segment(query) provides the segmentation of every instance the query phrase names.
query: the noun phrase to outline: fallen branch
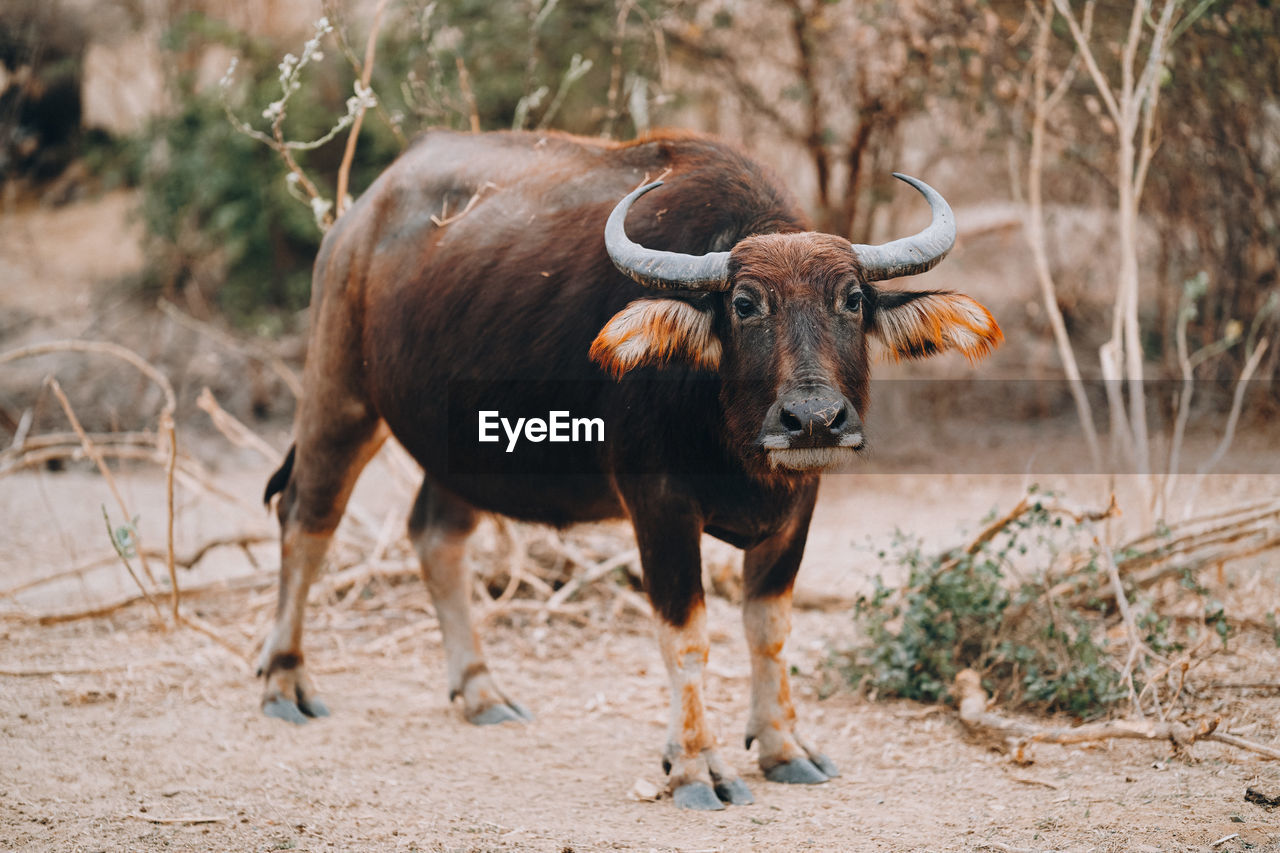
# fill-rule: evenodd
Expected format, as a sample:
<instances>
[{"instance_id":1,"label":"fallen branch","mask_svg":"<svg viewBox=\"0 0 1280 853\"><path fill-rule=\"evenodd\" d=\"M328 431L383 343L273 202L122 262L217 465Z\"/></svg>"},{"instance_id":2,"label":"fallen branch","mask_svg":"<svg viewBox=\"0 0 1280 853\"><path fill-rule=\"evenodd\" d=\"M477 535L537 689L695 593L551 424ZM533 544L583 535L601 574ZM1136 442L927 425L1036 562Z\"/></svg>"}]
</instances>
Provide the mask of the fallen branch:
<instances>
[{"instance_id":1,"label":"fallen branch","mask_svg":"<svg viewBox=\"0 0 1280 853\"><path fill-rule=\"evenodd\" d=\"M270 463L277 464L284 455L252 431L240 421L221 407L208 387L204 387L196 401L197 407L206 412L217 429L235 446L254 450Z\"/></svg>"},{"instance_id":2,"label":"fallen branch","mask_svg":"<svg viewBox=\"0 0 1280 853\"><path fill-rule=\"evenodd\" d=\"M1219 742L1257 753L1270 758L1280 760L1280 749L1274 748L1253 742L1228 733L1214 731L1205 739Z\"/></svg>"},{"instance_id":3,"label":"fallen branch","mask_svg":"<svg viewBox=\"0 0 1280 853\"><path fill-rule=\"evenodd\" d=\"M0 676L13 677L45 677L100 674L105 672L122 671L154 666L187 665L191 662L185 659L162 658L152 660L127 662L111 664L75 666L69 667L10 667L0 666Z\"/></svg>"},{"instance_id":4,"label":"fallen branch","mask_svg":"<svg viewBox=\"0 0 1280 853\"><path fill-rule=\"evenodd\" d=\"M1177 531L1189 530L1197 527L1231 519L1225 526L1229 527L1239 523L1266 517L1280 513L1280 500L1272 498L1239 505L1181 521L1171 528L1151 530L1122 544L1118 549L1125 553L1139 550L1156 540L1170 537Z\"/></svg>"},{"instance_id":5,"label":"fallen branch","mask_svg":"<svg viewBox=\"0 0 1280 853\"><path fill-rule=\"evenodd\" d=\"M1058 503L1032 499L1031 495L1024 496L1010 512L990 524L980 532L961 554L955 556L943 564L944 569L954 567L963 557L972 557L1003 531L1034 509L1050 514L1070 518L1078 525L1088 522L1099 522L1119 515L1118 505L1113 493L1106 508L1099 510L1074 510Z\"/></svg>"},{"instance_id":6,"label":"fallen branch","mask_svg":"<svg viewBox=\"0 0 1280 853\"><path fill-rule=\"evenodd\" d=\"M16 621L31 622L45 626L109 615L144 600L140 593L83 609L30 615L22 614L5 614ZM221 592L245 588L255 588L273 583L276 578L276 572L269 571L228 579L221 579L203 584L186 587L180 591L180 597L186 599L213 592ZM242 657L242 651L233 646L226 646ZM184 621L190 621L190 617L183 616Z\"/></svg>"},{"instance_id":7,"label":"fallen branch","mask_svg":"<svg viewBox=\"0 0 1280 853\"><path fill-rule=\"evenodd\" d=\"M631 549L599 562L582 575L567 583L553 594L546 602L548 609L553 610L565 603L584 588L603 578L615 570L640 559L638 549Z\"/></svg>"},{"instance_id":8,"label":"fallen branch","mask_svg":"<svg viewBox=\"0 0 1280 853\"><path fill-rule=\"evenodd\" d=\"M0 364L26 358L66 351L94 353L109 355L128 363L153 381L161 390L165 398L165 407L171 411L176 410L176 398L171 384L167 378L138 354L120 345L106 342L79 340L59 340L20 348L0 354Z\"/></svg>"},{"instance_id":9,"label":"fallen branch","mask_svg":"<svg viewBox=\"0 0 1280 853\"><path fill-rule=\"evenodd\" d=\"M1012 753L1015 763L1030 763L1024 752L1033 743L1077 744L1113 739L1168 740L1175 750L1185 750L1198 741L1214 741L1250 751L1274 759L1280 759L1280 750L1219 731L1220 717L1207 718L1190 725L1174 721L1138 720L1119 720L1085 724L1072 727L1045 728L1029 723L1011 719L987 710L989 699L982 686L979 674L971 669L965 669L956 675L954 693L957 700L960 720L972 733L1000 743Z\"/></svg>"},{"instance_id":10,"label":"fallen branch","mask_svg":"<svg viewBox=\"0 0 1280 853\"><path fill-rule=\"evenodd\" d=\"M1168 578L1195 575L1207 568L1250 557L1280 547L1280 530L1274 535L1244 543L1233 547L1216 549L1190 560L1158 564L1142 572L1126 575L1127 585L1133 589L1147 589ZM1109 605L1115 601L1113 588L1093 589L1094 579L1084 574L1056 584L1047 594L1063 599L1071 606L1077 607ZM1123 576L1127 561L1119 561L1118 566Z\"/></svg>"}]
</instances>

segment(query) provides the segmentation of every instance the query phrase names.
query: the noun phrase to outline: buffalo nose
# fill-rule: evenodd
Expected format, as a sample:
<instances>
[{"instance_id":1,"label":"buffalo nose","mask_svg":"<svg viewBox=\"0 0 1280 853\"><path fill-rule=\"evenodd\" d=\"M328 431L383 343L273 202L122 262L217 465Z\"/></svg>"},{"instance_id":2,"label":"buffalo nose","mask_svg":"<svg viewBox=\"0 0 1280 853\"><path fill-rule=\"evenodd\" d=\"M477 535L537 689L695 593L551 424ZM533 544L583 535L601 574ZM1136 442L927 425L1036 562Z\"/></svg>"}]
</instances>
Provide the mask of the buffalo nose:
<instances>
[{"instance_id":1,"label":"buffalo nose","mask_svg":"<svg viewBox=\"0 0 1280 853\"><path fill-rule=\"evenodd\" d=\"M844 399L829 397L812 397L788 401L782 404L779 415L782 427L792 436L811 435L838 432L842 430L848 421L848 404Z\"/></svg>"}]
</instances>

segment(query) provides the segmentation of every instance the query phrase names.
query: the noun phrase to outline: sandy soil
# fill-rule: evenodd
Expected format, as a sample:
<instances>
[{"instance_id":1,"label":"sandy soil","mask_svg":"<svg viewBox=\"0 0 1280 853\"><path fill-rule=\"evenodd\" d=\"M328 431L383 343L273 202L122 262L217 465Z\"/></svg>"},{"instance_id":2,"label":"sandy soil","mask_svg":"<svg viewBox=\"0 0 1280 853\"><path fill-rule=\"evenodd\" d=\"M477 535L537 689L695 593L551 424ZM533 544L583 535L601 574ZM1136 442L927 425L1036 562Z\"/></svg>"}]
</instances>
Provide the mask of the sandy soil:
<instances>
[{"instance_id":1,"label":"sandy soil","mask_svg":"<svg viewBox=\"0 0 1280 853\"><path fill-rule=\"evenodd\" d=\"M638 779L661 785L658 755L665 719L665 680L646 622L639 617L599 618L586 625L499 624L488 634L494 671L538 716L532 724L482 728L467 725L443 695L443 660L424 592L407 587L398 607L373 613L326 609L312 624L312 657L335 715L299 728L259 715L257 685L242 663L189 631L168 636L149 627L147 612L137 608L107 620L47 628L10 627L3 633L6 666L58 668L70 675L0 679L0 850L779 850L1178 850L1200 849L1233 833L1217 850L1280 849L1280 821L1242 799L1245 788L1280 789L1280 767L1210 744L1197 745L1192 759L1171 758L1167 744L1122 744L1096 749L1037 747L1035 764L1025 769L965 739L951 711L899 702L871 703L843 691L819 702L820 664L832 635L847 624L848 616L800 612L791 645L804 730L824 745L844 774L826 785L806 788L767 783L738 745L746 714L747 663L733 607L713 599L709 705L727 752L754 791L758 803L713 814L679 813L668 801L638 802L630 794ZM1233 698L1223 710L1243 714L1274 739L1280 695ZM242 599L227 596L201 608L210 620L233 619ZM410 623L421 627L389 647L377 640ZM1260 651L1273 673L1280 660L1274 649Z\"/></svg>"}]
</instances>

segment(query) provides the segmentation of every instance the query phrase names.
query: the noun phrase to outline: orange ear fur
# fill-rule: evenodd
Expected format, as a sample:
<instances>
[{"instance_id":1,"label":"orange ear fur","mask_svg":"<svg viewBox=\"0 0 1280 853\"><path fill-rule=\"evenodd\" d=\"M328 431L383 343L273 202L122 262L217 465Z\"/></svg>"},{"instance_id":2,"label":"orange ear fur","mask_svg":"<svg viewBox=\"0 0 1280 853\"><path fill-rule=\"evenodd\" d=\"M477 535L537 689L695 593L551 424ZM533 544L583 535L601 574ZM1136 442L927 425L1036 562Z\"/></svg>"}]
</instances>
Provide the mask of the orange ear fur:
<instances>
[{"instance_id":1,"label":"orange ear fur","mask_svg":"<svg viewBox=\"0 0 1280 853\"><path fill-rule=\"evenodd\" d=\"M673 360L684 360L699 368L713 370L718 368L722 347L712 330L712 315L680 300L666 299L644 299L632 302L611 318L592 343L589 353L591 359L616 378L641 365L663 365Z\"/></svg>"},{"instance_id":2,"label":"orange ear fur","mask_svg":"<svg viewBox=\"0 0 1280 853\"><path fill-rule=\"evenodd\" d=\"M968 296L952 293L930 293L899 305L877 311L873 331L886 346L888 357L896 361L906 358L919 358L950 350L958 351L972 362L986 356L1003 341L1003 334L990 312L982 305Z\"/></svg>"}]
</instances>

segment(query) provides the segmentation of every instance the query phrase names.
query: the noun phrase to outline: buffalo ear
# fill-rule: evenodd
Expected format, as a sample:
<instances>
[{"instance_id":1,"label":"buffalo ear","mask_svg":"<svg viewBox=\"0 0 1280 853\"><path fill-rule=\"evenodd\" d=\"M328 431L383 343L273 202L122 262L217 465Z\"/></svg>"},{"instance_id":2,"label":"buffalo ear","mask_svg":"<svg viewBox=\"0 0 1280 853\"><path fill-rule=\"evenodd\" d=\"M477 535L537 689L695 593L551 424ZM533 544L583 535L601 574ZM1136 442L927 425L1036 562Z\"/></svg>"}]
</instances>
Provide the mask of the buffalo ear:
<instances>
[{"instance_id":1,"label":"buffalo ear","mask_svg":"<svg viewBox=\"0 0 1280 853\"><path fill-rule=\"evenodd\" d=\"M1003 341L1003 333L987 308L968 296L947 291L886 291L876 290L869 322L869 333L884 343L890 359L922 358L941 352L952 350L959 352L972 362L984 357Z\"/></svg>"},{"instance_id":2,"label":"buffalo ear","mask_svg":"<svg viewBox=\"0 0 1280 853\"><path fill-rule=\"evenodd\" d=\"M616 378L637 367L646 365L663 366L674 361L683 362L702 369L718 369L722 348L713 330L713 314L680 299L637 299L614 315L599 333L590 347L589 357Z\"/></svg>"}]
</instances>

